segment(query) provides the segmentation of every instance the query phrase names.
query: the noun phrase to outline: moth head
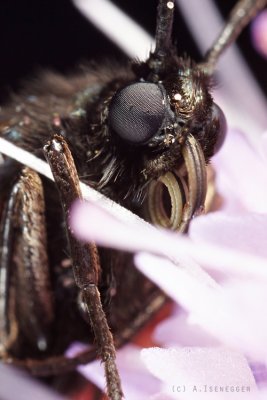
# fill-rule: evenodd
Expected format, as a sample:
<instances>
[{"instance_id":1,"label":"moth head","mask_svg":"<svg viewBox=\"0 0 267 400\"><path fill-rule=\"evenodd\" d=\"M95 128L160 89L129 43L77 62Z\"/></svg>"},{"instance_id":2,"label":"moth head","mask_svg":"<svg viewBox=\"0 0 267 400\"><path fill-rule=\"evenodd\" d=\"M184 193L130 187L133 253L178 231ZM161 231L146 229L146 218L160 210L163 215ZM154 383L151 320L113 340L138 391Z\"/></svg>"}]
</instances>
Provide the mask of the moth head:
<instances>
[{"instance_id":1,"label":"moth head","mask_svg":"<svg viewBox=\"0 0 267 400\"><path fill-rule=\"evenodd\" d=\"M134 63L132 70L136 80L131 80L113 94L108 107L108 111L105 115L108 127L105 131L108 137L107 142L120 151L120 170L116 174L116 179L123 176L122 169L130 171L130 182L133 187L149 188L149 212L151 221L162 226L185 231L194 215L203 212L208 183L206 166L213 154L217 152L223 143L226 132L226 119L220 107L214 102L211 94L212 80L219 57L240 33L240 28L248 22L240 1L234 11L235 19L230 15L225 27L204 57L201 63L195 63L185 56L180 57L172 40L172 30L174 11L174 1L159 0L155 41L155 48L144 63ZM162 185L166 186L170 196L170 213L165 208L166 199ZM248 2L246 11L249 16L256 11L256 2ZM113 163L105 175L109 176ZM111 163L115 162L113 157Z\"/></svg>"},{"instance_id":2,"label":"moth head","mask_svg":"<svg viewBox=\"0 0 267 400\"><path fill-rule=\"evenodd\" d=\"M219 106L214 103L209 93L205 78L199 76L181 76L173 77L157 82L141 81L129 84L116 92L111 101L109 108L108 123L112 133L126 143L135 146L147 146L153 148L152 151L166 149L176 142L182 145L188 132L200 137L208 135L212 148L208 150L207 158L214 154L219 148L223 142L226 130L226 123L224 115Z\"/></svg>"}]
</instances>

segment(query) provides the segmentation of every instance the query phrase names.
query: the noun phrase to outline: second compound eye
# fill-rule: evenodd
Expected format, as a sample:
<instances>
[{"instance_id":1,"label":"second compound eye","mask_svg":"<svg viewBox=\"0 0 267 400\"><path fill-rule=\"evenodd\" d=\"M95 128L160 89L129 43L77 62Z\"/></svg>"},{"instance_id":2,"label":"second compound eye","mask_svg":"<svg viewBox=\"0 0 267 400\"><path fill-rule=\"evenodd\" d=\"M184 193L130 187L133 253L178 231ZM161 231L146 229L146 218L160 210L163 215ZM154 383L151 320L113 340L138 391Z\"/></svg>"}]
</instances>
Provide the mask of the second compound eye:
<instances>
[{"instance_id":1,"label":"second compound eye","mask_svg":"<svg viewBox=\"0 0 267 400\"><path fill-rule=\"evenodd\" d=\"M139 82L127 86L116 93L113 98L110 105L108 121L110 128L121 138L133 144L144 144L154 137L162 127L165 117L165 112L166 108L164 99L164 95L161 89L157 84L146 82Z\"/></svg>"},{"instance_id":2,"label":"second compound eye","mask_svg":"<svg viewBox=\"0 0 267 400\"><path fill-rule=\"evenodd\" d=\"M213 120L218 122L218 129L217 133L216 142L214 149L214 154L217 153L222 146L226 137L227 128L227 124L225 116L223 112L219 106L215 103L213 103L212 112L212 118Z\"/></svg>"}]
</instances>

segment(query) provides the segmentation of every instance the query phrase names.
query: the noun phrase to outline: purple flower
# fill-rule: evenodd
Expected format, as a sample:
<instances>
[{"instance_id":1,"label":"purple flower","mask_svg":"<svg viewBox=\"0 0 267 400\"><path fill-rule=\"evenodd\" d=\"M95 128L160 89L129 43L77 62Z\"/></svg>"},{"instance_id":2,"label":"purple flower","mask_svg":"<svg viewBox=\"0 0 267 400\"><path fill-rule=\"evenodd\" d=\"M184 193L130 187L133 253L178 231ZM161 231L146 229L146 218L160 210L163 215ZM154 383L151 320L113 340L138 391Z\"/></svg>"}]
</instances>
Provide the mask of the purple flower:
<instances>
[{"instance_id":1,"label":"purple flower","mask_svg":"<svg viewBox=\"0 0 267 400\"><path fill-rule=\"evenodd\" d=\"M93 240L102 245L135 252L135 265L167 293L177 305L172 316L160 324L154 332L154 337L164 348L153 348L142 350L129 344L118 352L118 363L127 399L139 399L196 398L226 399L231 398L261 398L263 391L251 394L257 388L252 371L257 371L258 376L265 376L267 325L265 306L267 302L267 266L266 262L267 202L266 135L262 136L259 148L252 147L240 132L231 131L222 150L214 160L217 176L217 186L223 201L222 210L193 219L188 237L160 230L140 222L123 222L103 210L101 203L95 204L85 202L76 204L73 209L71 223L76 234L84 240ZM104 389L104 381L101 368L95 368L96 363L79 368L83 374ZM193 391L194 386L198 389L211 386L209 393ZM243 386L249 388L246 392L237 392ZM217 385L223 388L223 392L216 392ZM185 392L177 392L181 385Z\"/></svg>"},{"instance_id":2,"label":"purple flower","mask_svg":"<svg viewBox=\"0 0 267 400\"><path fill-rule=\"evenodd\" d=\"M40 382L36 381L25 372L13 367L2 364L0 366L1 385L0 383L0 396L1 400L11 400L15 399L24 400L28 399L49 400L66 400L66 398L61 396L45 386Z\"/></svg>"},{"instance_id":3,"label":"purple flower","mask_svg":"<svg viewBox=\"0 0 267 400\"><path fill-rule=\"evenodd\" d=\"M260 12L260 14L255 19L252 24L251 32L252 36L252 39L255 47L262 56L267 57L267 10Z\"/></svg>"},{"instance_id":4,"label":"purple flower","mask_svg":"<svg viewBox=\"0 0 267 400\"><path fill-rule=\"evenodd\" d=\"M222 194L224 202L223 209L237 213L244 211L249 211L259 213L267 213L267 192L266 188L267 182L267 174L266 170L267 158L267 133L262 135L255 145L249 142L248 137L236 130L231 130L225 143L220 152L213 158L212 162L215 166L217 176L216 183L218 191Z\"/></svg>"}]
</instances>

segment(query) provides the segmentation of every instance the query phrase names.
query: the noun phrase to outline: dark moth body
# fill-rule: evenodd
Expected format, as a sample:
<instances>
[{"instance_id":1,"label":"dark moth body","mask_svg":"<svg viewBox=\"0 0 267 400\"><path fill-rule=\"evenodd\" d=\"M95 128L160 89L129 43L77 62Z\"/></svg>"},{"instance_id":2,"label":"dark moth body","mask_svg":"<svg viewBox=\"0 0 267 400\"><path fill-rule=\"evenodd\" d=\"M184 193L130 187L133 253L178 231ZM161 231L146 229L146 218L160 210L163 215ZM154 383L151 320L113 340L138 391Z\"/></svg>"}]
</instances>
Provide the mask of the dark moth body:
<instances>
[{"instance_id":1,"label":"dark moth body","mask_svg":"<svg viewBox=\"0 0 267 400\"><path fill-rule=\"evenodd\" d=\"M100 191L112 199L142 214L145 191L144 184L134 175L135 171L126 171L128 154L123 161L123 149L119 159L109 142L103 120L108 101L118 87L134 80L134 76L130 68L106 67L97 66L97 68L87 68L75 76L64 77L47 72L34 80L21 94L13 95L11 100L1 113L1 136L38 156L43 158L43 146L53 133L58 133L66 138L71 150L81 180ZM78 340L88 343L90 339L88 324L79 309L79 291L75 284L71 266L67 261L70 257L61 205L55 185L46 178L42 178L44 188L47 237L47 248L51 281L54 299L55 317L48 334L50 341L47 351L40 351L37 344L30 343L22 331L11 351L12 356L20 357L32 357L43 358L56 354L61 355L71 342ZM102 270L100 284L100 290L104 307L112 332L119 337L126 334L126 339L137 330L131 324L137 319L143 319L142 325L150 315L151 310L156 311L164 302L165 297L156 287L134 268L131 255L103 249L99 251ZM18 177L22 167L7 160L0 168L1 187L5 187L5 192L1 192L1 202L8 198L12 186ZM16 319L20 317L20 305L24 298L18 300ZM16 254L14 258L21 258L21 254ZM150 308L146 317L146 307ZM138 197L134 195L139 189ZM11 280L16 282L16 276ZM124 160L126 167L121 164Z\"/></svg>"}]
</instances>

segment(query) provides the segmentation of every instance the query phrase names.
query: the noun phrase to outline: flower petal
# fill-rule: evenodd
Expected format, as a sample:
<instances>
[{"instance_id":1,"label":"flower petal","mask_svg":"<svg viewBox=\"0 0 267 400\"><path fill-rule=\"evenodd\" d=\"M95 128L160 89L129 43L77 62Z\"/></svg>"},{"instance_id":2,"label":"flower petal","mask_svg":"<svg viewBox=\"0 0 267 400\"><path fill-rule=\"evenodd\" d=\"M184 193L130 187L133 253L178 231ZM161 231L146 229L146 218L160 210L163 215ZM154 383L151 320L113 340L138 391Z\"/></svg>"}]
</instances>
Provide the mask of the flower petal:
<instances>
[{"instance_id":1,"label":"flower petal","mask_svg":"<svg viewBox=\"0 0 267 400\"><path fill-rule=\"evenodd\" d=\"M220 341L206 332L203 328L196 324L190 321L189 315L185 312L179 309L179 313L172 316L161 322L156 328L153 336L156 342L166 347L188 346L193 347L197 346L200 347L211 347L220 345Z\"/></svg>"},{"instance_id":2,"label":"flower petal","mask_svg":"<svg viewBox=\"0 0 267 400\"><path fill-rule=\"evenodd\" d=\"M137 264L140 270L146 274L149 278L157 284L172 298L190 314L190 322L198 325L211 335L227 345L235 348L248 355L255 360L265 363L267 359L266 339L267 335L267 324L263 318L265 314L265 305L267 302L267 286L258 282L253 282L236 280L225 283L219 287L212 287L187 274L182 269L178 268L170 261L146 254L139 254L135 258ZM178 332L179 324L173 326L172 331Z\"/></svg>"},{"instance_id":3,"label":"flower petal","mask_svg":"<svg viewBox=\"0 0 267 400\"><path fill-rule=\"evenodd\" d=\"M254 378L246 360L241 354L224 348L214 348L210 349L206 348L187 348L179 349L175 348L169 349L151 348L142 350L141 355L144 362L151 373L163 381L168 395L177 393L175 398L184 399L190 399L194 398L201 399L220 399L225 400L234 398L237 399L238 392L232 393L231 388L237 391L243 387L248 388L249 393L254 392L254 400L257 390ZM239 398L246 398L246 389L244 394Z\"/></svg>"},{"instance_id":4,"label":"flower petal","mask_svg":"<svg viewBox=\"0 0 267 400\"><path fill-rule=\"evenodd\" d=\"M265 163L267 162L267 132L266 132L262 134L260 146L258 150Z\"/></svg>"},{"instance_id":5,"label":"flower petal","mask_svg":"<svg viewBox=\"0 0 267 400\"><path fill-rule=\"evenodd\" d=\"M238 273L247 277L256 276L261 279L267 280L266 258L256 254L240 251L218 244L203 243L192 242L189 238L176 233L172 233L167 231L156 229L145 222L140 220L127 224L111 216L107 211L96 205L88 202L79 202L75 204L71 213L70 223L76 235L83 240L93 240L100 245L133 252L144 251L158 254L171 259L182 268L187 270L189 274L198 275L200 280L209 281L211 285L216 284L212 279L199 265L202 265L223 271L232 270L234 264Z\"/></svg>"},{"instance_id":6,"label":"flower petal","mask_svg":"<svg viewBox=\"0 0 267 400\"><path fill-rule=\"evenodd\" d=\"M5 365L1 363L0 368L1 381L0 390L0 396L1 400L15 400L13 399L22 400L36 399L41 400L67 400L66 398L60 395L49 388L42 383L35 380L28 376L25 372L10 366Z\"/></svg>"},{"instance_id":7,"label":"flower petal","mask_svg":"<svg viewBox=\"0 0 267 400\"><path fill-rule=\"evenodd\" d=\"M158 393L161 389L161 382L155 377L150 374L143 363L140 357L140 348L133 345L128 345L117 351L117 357L116 359L118 368L122 382L124 395L127 400L146 400ZM106 383L103 371L103 367L99 360L94 361L94 362L78 367L78 371L86 378L98 386L101 390L105 391ZM73 356L88 347L80 343L75 343L68 349L68 355Z\"/></svg>"},{"instance_id":8,"label":"flower petal","mask_svg":"<svg viewBox=\"0 0 267 400\"><path fill-rule=\"evenodd\" d=\"M223 196L225 203L224 208L228 210L239 212L243 210L248 210L258 212L267 212L267 178L266 167L259 155L259 152L249 143L247 138L238 131L231 130L228 134L223 147L213 159L213 163L216 168L216 183L219 193Z\"/></svg>"},{"instance_id":9,"label":"flower petal","mask_svg":"<svg viewBox=\"0 0 267 400\"><path fill-rule=\"evenodd\" d=\"M267 258L266 234L267 230L267 214L245 213L247 214L237 215L227 214L223 212L216 212L194 219L191 224L189 234L193 241L200 243L204 242L218 244L231 248L232 246L237 250L259 255Z\"/></svg>"},{"instance_id":10,"label":"flower petal","mask_svg":"<svg viewBox=\"0 0 267 400\"><path fill-rule=\"evenodd\" d=\"M265 10L260 13L254 20L251 27L251 33L253 42L255 47L261 55L267 58L267 10Z\"/></svg>"}]
</instances>

